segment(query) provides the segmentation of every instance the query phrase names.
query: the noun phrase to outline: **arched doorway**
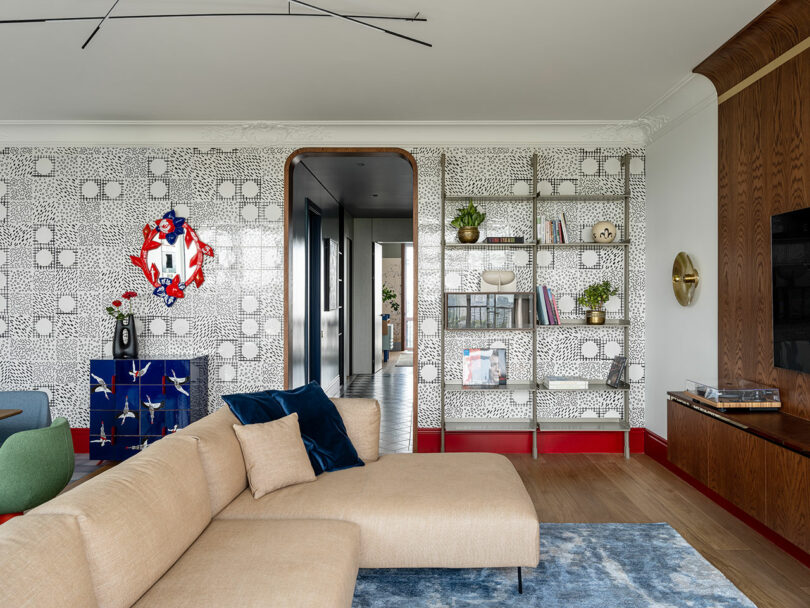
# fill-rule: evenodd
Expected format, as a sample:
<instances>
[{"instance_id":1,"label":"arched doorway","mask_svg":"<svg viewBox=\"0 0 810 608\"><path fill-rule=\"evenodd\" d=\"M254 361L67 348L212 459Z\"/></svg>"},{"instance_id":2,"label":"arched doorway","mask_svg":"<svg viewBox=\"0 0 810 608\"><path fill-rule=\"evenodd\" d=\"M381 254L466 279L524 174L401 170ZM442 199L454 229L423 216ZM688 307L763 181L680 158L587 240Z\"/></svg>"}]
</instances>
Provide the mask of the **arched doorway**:
<instances>
[{"instance_id":1,"label":"arched doorway","mask_svg":"<svg viewBox=\"0 0 810 608\"><path fill-rule=\"evenodd\" d=\"M412 278L402 289L408 293L413 312L407 326L413 353L411 434L413 450L417 451L417 435L418 305L418 254L417 165L412 155L401 148L303 148L291 153L285 165L284 222L284 364L285 388L296 386L316 378L328 392L335 390L333 371L338 370L337 378L342 384L365 353L356 354L358 341L354 331L346 338L353 318L356 322L360 308L369 304L362 298L353 303L354 283L366 277L357 277L350 283L357 253L352 238L347 238L345 218L351 217L346 209L350 204L355 211L359 203L346 201L339 188L329 188L335 176L310 167L322 167L327 159L340 159L342 170L340 176L344 185L349 178L346 172L360 180L365 169L376 188L384 190L389 185L385 179L387 168L398 163L410 168L407 203L401 189L365 203L375 213L390 216L397 204L401 212L408 205L410 235L413 244L408 256ZM337 247L338 273L333 277L331 252ZM337 294L332 293L329 285L340 284ZM376 322L376 315L369 314L369 323ZM376 338L379 331L372 329L368 333ZM321 383L318 373L326 379Z\"/></svg>"}]
</instances>

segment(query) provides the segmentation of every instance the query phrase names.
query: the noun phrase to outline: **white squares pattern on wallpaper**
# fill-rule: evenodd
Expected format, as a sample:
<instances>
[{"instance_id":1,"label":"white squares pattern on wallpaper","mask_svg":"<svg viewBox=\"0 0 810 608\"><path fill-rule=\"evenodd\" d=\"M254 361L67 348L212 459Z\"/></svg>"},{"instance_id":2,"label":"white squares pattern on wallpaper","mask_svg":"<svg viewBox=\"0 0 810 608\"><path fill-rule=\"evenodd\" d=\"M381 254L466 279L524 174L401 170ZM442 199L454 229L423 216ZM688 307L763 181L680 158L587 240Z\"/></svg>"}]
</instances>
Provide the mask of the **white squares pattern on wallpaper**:
<instances>
[{"instance_id":1,"label":"white squares pattern on wallpaper","mask_svg":"<svg viewBox=\"0 0 810 608\"><path fill-rule=\"evenodd\" d=\"M0 388L7 390L41 388L50 394L54 416L66 416L75 428L89 425L89 397L86 387L90 359L110 353L113 324L103 308L128 288L139 292L136 308L142 357L210 355L210 411L222 406L221 394L283 387L283 168L294 147L221 149L116 147L72 148L17 148L4 148L0 157ZM439 426L440 333L442 304L439 279L441 230L446 226L440 215L441 185L440 154L447 154L448 194L503 195L531 180L530 156L540 154L540 189L556 193L619 191L622 182L617 160L626 152L632 153L633 244L630 248L632 337L631 362L633 426L643 425L644 257L644 169L642 149L519 148L416 148L410 149L418 164L419 247L418 252L419 427ZM127 257L140 249L142 225L171 209L188 218L216 255L206 266L206 283L167 310ZM619 270L622 262L611 252L600 251L597 259L553 259L541 270L564 289L574 292L589 275ZM554 369L600 372L617 347L609 334L601 334L589 345L586 333L572 338L560 333L552 339L564 341L563 348L595 355ZM458 414L473 417L506 411L510 415L525 416L528 406L523 394L459 395ZM577 413L595 410L609 416L610 404L565 396L564 410ZM460 289L477 289L476 266L457 259L451 270L459 273ZM495 224L506 227L524 221L492 201L486 209ZM448 375L458 375L461 341L450 339L444 357ZM520 285L531 281L529 260L514 260L510 251L503 262L517 265ZM585 277L569 284L565 274L556 272L564 262L586 269ZM514 354L513 375L528 372L531 359ZM524 351L517 335L502 338L517 351ZM584 213L573 221L584 225L597 217ZM538 365L544 365L545 346L538 351ZM542 407L560 410L559 402Z\"/></svg>"}]
</instances>

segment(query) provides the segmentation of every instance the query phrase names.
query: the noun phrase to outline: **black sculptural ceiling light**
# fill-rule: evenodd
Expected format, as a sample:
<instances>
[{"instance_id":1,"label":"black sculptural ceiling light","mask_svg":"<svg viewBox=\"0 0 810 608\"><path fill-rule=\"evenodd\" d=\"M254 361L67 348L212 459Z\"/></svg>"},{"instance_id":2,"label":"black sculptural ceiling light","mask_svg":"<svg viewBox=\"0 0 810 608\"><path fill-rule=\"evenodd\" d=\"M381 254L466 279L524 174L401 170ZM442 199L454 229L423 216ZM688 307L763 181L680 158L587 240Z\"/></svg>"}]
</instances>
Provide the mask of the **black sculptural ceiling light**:
<instances>
[{"instance_id":1,"label":"black sculptural ceiling light","mask_svg":"<svg viewBox=\"0 0 810 608\"><path fill-rule=\"evenodd\" d=\"M147 14L143 13L123 14L114 11L121 0L114 0L104 16L64 16L48 18L42 17L30 18L0 19L0 25L21 25L39 23L85 21L97 22L95 26L80 48L85 49L108 21L113 20L181 19L188 18L229 18L233 17L246 18L272 17L281 18L323 17L338 19L427 47L432 47L431 43L379 26L372 22L398 21L403 22L427 22L426 18L420 16L420 11L412 16L390 16L374 14L349 14L338 12L300 0L288 0L288 10L284 12L228 12ZM291 5L304 8L307 12L292 12Z\"/></svg>"}]
</instances>

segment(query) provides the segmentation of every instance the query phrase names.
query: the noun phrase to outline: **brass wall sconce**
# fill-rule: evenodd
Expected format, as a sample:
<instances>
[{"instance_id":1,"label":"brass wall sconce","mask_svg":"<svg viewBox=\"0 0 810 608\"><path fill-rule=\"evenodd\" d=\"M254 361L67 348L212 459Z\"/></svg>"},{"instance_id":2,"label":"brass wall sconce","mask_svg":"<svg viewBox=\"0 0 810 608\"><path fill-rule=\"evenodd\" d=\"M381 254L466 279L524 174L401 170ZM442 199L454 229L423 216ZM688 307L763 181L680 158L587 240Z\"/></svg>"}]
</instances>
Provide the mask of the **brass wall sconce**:
<instances>
[{"instance_id":1,"label":"brass wall sconce","mask_svg":"<svg viewBox=\"0 0 810 608\"><path fill-rule=\"evenodd\" d=\"M699 282L699 274L688 254L684 252L679 252L674 261L672 271L672 284L674 293L677 300L682 306L688 306L692 301Z\"/></svg>"}]
</instances>

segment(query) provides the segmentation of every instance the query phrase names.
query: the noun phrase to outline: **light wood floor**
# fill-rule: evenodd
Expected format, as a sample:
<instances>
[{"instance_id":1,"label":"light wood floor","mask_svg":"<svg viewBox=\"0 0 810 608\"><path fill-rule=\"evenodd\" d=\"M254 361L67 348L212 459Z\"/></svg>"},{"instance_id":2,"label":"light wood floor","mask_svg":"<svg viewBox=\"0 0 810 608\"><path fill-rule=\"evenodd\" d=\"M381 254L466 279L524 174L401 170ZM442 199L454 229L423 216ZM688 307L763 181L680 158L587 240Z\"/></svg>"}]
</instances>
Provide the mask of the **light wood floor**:
<instances>
[{"instance_id":1,"label":"light wood floor","mask_svg":"<svg viewBox=\"0 0 810 608\"><path fill-rule=\"evenodd\" d=\"M618 455L580 455L552 454L542 455L535 461L528 455L508 455L525 482L541 522L628 523L667 522L760 608L810 608L810 570L649 457L634 454L629 461Z\"/></svg>"}]
</instances>

